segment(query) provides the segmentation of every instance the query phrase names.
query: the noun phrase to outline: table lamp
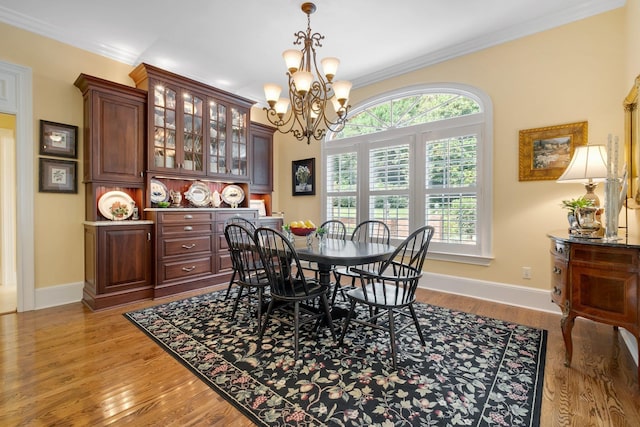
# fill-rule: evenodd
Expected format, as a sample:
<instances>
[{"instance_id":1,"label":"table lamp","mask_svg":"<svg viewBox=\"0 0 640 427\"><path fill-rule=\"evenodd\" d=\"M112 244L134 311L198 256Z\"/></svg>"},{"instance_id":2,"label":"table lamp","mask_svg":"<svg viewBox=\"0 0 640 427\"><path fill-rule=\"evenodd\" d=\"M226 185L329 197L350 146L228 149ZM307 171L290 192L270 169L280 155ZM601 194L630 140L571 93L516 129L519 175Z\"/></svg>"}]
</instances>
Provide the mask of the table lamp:
<instances>
[{"instance_id":1,"label":"table lamp","mask_svg":"<svg viewBox=\"0 0 640 427\"><path fill-rule=\"evenodd\" d=\"M593 200L593 207L600 207L600 201L594 191L598 183L606 180L607 176L607 150L605 145L586 145L576 147L572 158L568 166L562 175L556 181L560 183L582 183L585 185L586 193L583 198Z\"/></svg>"}]
</instances>

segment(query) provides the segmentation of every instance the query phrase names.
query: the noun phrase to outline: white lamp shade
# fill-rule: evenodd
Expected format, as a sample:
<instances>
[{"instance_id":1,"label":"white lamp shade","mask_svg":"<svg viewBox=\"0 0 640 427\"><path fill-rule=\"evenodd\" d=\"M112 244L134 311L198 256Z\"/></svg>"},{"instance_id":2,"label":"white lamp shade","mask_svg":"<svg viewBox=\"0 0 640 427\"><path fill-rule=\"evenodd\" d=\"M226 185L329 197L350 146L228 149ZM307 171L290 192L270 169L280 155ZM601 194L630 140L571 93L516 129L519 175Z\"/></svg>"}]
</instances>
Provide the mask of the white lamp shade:
<instances>
[{"instance_id":1,"label":"white lamp shade","mask_svg":"<svg viewBox=\"0 0 640 427\"><path fill-rule=\"evenodd\" d=\"M310 89L311 85L313 81L313 75L311 72L303 71L296 71L292 76L296 89L298 93L307 93Z\"/></svg>"},{"instance_id":2,"label":"white lamp shade","mask_svg":"<svg viewBox=\"0 0 640 427\"><path fill-rule=\"evenodd\" d=\"M331 80L335 75L340 62L338 58L332 57L328 57L321 60L321 64L323 69L324 74Z\"/></svg>"},{"instance_id":3,"label":"white lamp shade","mask_svg":"<svg viewBox=\"0 0 640 427\"><path fill-rule=\"evenodd\" d=\"M281 114L282 115L286 114L290 104L290 100L286 98L279 98L274 108L275 109L277 114Z\"/></svg>"},{"instance_id":4,"label":"white lamp shade","mask_svg":"<svg viewBox=\"0 0 640 427\"><path fill-rule=\"evenodd\" d=\"M267 101L277 101L279 97L282 90L282 87L278 85L270 83L264 85L264 89L265 97Z\"/></svg>"},{"instance_id":5,"label":"white lamp shade","mask_svg":"<svg viewBox=\"0 0 640 427\"><path fill-rule=\"evenodd\" d=\"M588 145L586 146L580 146L576 147L572 158L567 168L557 181L561 183L574 183L597 182L605 181L607 174L607 153L605 145Z\"/></svg>"},{"instance_id":6,"label":"white lamp shade","mask_svg":"<svg viewBox=\"0 0 640 427\"><path fill-rule=\"evenodd\" d=\"M294 73L299 69L303 55L302 51L291 49L284 51L282 55L285 61L287 68L290 73Z\"/></svg>"},{"instance_id":7,"label":"white lamp shade","mask_svg":"<svg viewBox=\"0 0 640 427\"><path fill-rule=\"evenodd\" d=\"M352 86L351 82L343 80L333 82L333 88L335 95L338 100L342 100L346 101L349 97L349 94Z\"/></svg>"}]
</instances>

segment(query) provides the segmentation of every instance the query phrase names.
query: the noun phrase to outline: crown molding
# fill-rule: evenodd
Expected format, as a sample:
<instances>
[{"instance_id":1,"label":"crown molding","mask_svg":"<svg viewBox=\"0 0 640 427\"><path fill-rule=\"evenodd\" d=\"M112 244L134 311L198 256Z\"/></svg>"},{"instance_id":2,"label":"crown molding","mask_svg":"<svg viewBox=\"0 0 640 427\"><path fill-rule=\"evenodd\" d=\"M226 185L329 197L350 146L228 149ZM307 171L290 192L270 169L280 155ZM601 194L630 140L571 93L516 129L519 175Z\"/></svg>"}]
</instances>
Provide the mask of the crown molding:
<instances>
[{"instance_id":1,"label":"crown molding","mask_svg":"<svg viewBox=\"0 0 640 427\"><path fill-rule=\"evenodd\" d=\"M134 65L139 56L135 53L112 46L95 42L88 39L71 37L63 31L45 22L39 20L0 6L0 21L4 22L9 25L67 44L129 65Z\"/></svg>"},{"instance_id":2,"label":"crown molding","mask_svg":"<svg viewBox=\"0 0 640 427\"><path fill-rule=\"evenodd\" d=\"M559 12L536 18L524 23L520 24L465 42L444 47L436 51L411 59L352 80L354 87L361 87L376 83L380 81L401 75L494 46L576 21L625 6L626 0L591 0L590 2L571 7Z\"/></svg>"}]
</instances>

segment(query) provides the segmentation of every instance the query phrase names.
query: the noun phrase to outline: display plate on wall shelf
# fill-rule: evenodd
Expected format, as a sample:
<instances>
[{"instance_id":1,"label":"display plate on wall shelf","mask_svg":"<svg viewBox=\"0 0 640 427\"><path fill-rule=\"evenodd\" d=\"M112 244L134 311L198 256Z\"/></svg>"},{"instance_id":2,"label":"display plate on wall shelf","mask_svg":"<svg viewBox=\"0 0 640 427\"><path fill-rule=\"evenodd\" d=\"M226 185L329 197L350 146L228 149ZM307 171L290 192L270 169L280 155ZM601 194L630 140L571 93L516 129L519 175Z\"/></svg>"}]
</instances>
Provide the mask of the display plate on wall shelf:
<instances>
[{"instance_id":1,"label":"display plate on wall shelf","mask_svg":"<svg viewBox=\"0 0 640 427\"><path fill-rule=\"evenodd\" d=\"M120 191L109 191L101 196L98 202L98 207L101 214L106 218L116 221L128 219L132 215L134 202L132 198L127 193Z\"/></svg>"},{"instance_id":2,"label":"display plate on wall shelf","mask_svg":"<svg viewBox=\"0 0 640 427\"><path fill-rule=\"evenodd\" d=\"M160 181L155 179L151 179L150 182L151 202L155 204L159 202L164 202L168 201L170 196L166 186Z\"/></svg>"},{"instance_id":3,"label":"display plate on wall shelf","mask_svg":"<svg viewBox=\"0 0 640 427\"><path fill-rule=\"evenodd\" d=\"M221 197L223 201L231 206L236 207L244 200L245 196L243 189L237 185L228 185L221 191Z\"/></svg>"},{"instance_id":4,"label":"display plate on wall shelf","mask_svg":"<svg viewBox=\"0 0 640 427\"><path fill-rule=\"evenodd\" d=\"M185 194L185 198L192 204L197 207L204 207L209 206L211 199L211 193L208 186L204 182L196 181L190 186L188 190Z\"/></svg>"}]
</instances>

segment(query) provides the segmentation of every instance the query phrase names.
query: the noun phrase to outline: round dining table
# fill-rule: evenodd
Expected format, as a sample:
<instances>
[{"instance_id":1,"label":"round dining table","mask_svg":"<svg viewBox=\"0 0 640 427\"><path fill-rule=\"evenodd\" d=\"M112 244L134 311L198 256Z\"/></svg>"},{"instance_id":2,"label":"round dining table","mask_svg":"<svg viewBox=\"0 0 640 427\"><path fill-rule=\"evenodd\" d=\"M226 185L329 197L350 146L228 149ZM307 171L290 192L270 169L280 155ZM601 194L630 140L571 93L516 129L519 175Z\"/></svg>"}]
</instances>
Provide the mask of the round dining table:
<instances>
[{"instance_id":1,"label":"round dining table","mask_svg":"<svg viewBox=\"0 0 640 427\"><path fill-rule=\"evenodd\" d=\"M330 239L326 239L323 243L314 242L310 245L296 242L296 250L300 259L311 262L315 262L318 266L319 280L321 284L329 285L332 268L337 265L349 267L387 260L392 255L396 248L392 245L379 243L367 243L348 240Z\"/></svg>"}]
</instances>

